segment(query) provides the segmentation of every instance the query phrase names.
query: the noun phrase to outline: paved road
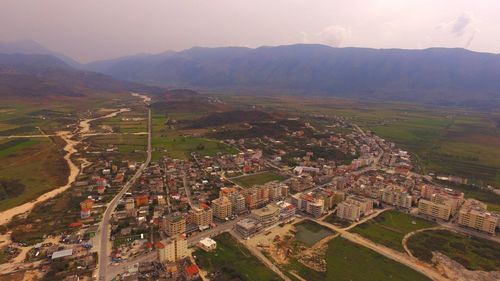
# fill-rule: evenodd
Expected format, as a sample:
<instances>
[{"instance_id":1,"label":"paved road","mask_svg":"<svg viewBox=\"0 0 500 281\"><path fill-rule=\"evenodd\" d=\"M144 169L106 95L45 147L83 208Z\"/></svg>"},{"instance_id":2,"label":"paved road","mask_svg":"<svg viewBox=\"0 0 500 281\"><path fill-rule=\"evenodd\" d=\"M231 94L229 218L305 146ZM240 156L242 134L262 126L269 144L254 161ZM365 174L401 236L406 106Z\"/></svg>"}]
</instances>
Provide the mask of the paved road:
<instances>
[{"instance_id":1,"label":"paved road","mask_svg":"<svg viewBox=\"0 0 500 281\"><path fill-rule=\"evenodd\" d=\"M97 270L97 276L99 276L99 280L105 281L109 279L107 279L107 269L109 262L109 251L110 245L108 245L110 232L109 234L110 220L111 216L117 206L118 202L134 183L142 174L145 169L149 164L151 160L151 135L151 110L152 109L148 108L148 137L147 156L146 160L136 172L130 180L125 184L117 195L113 199L108 205L107 209L104 213L103 218L100 224L98 236L99 244L97 245L99 257L99 262Z\"/></svg>"}]
</instances>

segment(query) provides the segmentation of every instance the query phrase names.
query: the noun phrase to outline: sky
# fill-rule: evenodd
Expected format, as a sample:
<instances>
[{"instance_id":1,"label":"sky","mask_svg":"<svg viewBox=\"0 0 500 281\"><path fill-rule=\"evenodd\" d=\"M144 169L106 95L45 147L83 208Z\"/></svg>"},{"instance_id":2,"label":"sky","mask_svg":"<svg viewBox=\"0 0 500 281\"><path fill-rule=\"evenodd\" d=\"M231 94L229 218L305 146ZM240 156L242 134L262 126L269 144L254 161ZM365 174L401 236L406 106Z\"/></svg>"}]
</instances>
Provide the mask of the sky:
<instances>
[{"instance_id":1,"label":"sky","mask_svg":"<svg viewBox=\"0 0 500 281\"><path fill-rule=\"evenodd\" d=\"M81 62L105 59L140 53L158 53L170 50L181 50L197 46L207 47L236 46L258 47L302 43L316 43L339 47L395 48L418 49L433 47L458 47L483 52L500 53L500 0L367 0L331 1L317 0L73 0L0 0L0 41L33 40L52 50L66 54Z\"/></svg>"}]
</instances>

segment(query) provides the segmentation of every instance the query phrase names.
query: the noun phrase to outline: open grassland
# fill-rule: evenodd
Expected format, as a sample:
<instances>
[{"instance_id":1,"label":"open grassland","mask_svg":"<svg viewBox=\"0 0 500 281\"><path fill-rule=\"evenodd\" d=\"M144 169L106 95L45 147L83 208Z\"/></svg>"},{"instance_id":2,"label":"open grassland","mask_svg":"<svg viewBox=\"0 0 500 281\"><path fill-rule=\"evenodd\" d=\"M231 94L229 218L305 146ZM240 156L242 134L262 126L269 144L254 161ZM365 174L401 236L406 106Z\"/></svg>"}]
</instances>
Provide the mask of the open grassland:
<instances>
[{"instance_id":1,"label":"open grassland","mask_svg":"<svg viewBox=\"0 0 500 281\"><path fill-rule=\"evenodd\" d=\"M2 188L0 198L0 210L5 210L15 206L29 201L48 191L65 183L68 172L68 168L63 158L63 154L57 144L48 138L25 138L21 139L12 139L0 141L0 173L0 180L5 181L12 181L18 184L23 190L6 190Z\"/></svg>"},{"instance_id":2,"label":"open grassland","mask_svg":"<svg viewBox=\"0 0 500 281\"><path fill-rule=\"evenodd\" d=\"M115 134L110 135L99 135L90 137L90 141L94 146L99 148L104 153L108 153L115 156L116 159L123 160L144 161L146 157L147 141L147 135L135 135ZM105 152L103 151L109 148L116 148L115 152Z\"/></svg>"},{"instance_id":3,"label":"open grassland","mask_svg":"<svg viewBox=\"0 0 500 281\"><path fill-rule=\"evenodd\" d=\"M224 154L236 154L238 150L216 140L199 137L181 136L166 136L161 138L156 137L152 143L153 146L156 150L163 151L171 157L179 159L188 159L193 151L202 156L213 156L220 152Z\"/></svg>"},{"instance_id":4,"label":"open grassland","mask_svg":"<svg viewBox=\"0 0 500 281\"><path fill-rule=\"evenodd\" d=\"M265 172L258 173L232 178L231 179L232 181L241 186L247 188L251 187L255 185L260 185L273 181L282 181L286 179L287 178L272 172L267 171Z\"/></svg>"},{"instance_id":5,"label":"open grassland","mask_svg":"<svg viewBox=\"0 0 500 281\"><path fill-rule=\"evenodd\" d=\"M300 242L310 247L311 247L319 241L328 236L329 236L335 233L328 228L321 225L313 221L309 220L304 220L304 221L297 223L294 225L296 233L295 234L295 239Z\"/></svg>"},{"instance_id":6,"label":"open grassland","mask_svg":"<svg viewBox=\"0 0 500 281\"><path fill-rule=\"evenodd\" d=\"M407 234L418 229L427 228L435 226L434 223L399 212L390 210L392 211L387 211L368 221L355 227L351 231L369 239L377 243L381 244L399 251L404 252L402 241L403 237Z\"/></svg>"},{"instance_id":7,"label":"open grassland","mask_svg":"<svg viewBox=\"0 0 500 281\"><path fill-rule=\"evenodd\" d=\"M433 251L438 251L463 265L469 270L500 271L500 244L488 240L467 236L444 230L437 230L435 231L426 231L416 234L408 239L408 246L414 256L424 261L431 263Z\"/></svg>"},{"instance_id":8,"label":"open grassland","mask_svg":"<svg viewBox=\"0 0 500 281\"><path fill-rule=\"evenodd\" d=\"M229 104L244 108L250 105L259 108L271 108L275 110L291 111L298 115L319 113L343 116L389 140L412 153L415 161L424 173L431 172L456 175L486 184L500 185L500 117L498 113L488 113L453 107L441 107L416 104L400 103L380 103L334 98L304 98L280 96L275 97L233 96L223 94L218 97Z\"/></svg>"},{"instance_id":9,"label":"open grassland","mask_svg":"<svg viewBox=\"0 0 500 281\"><path fill-rule=\"evenodd\" d=\"M325 280L348 281L354 280L359 281L367 281L408 280L417 281L430 279L423 275L403 265L385 257L369 249L351 242L341 237L336 237L329 242L326 254L327 267L326 272L319 272L302 265L299 261L293 260L287 265L283 267L289 271L293 271L303 278L309 281L321 281Z\"/></svg>"},{"instance_id":10,"label":"open grassland","mask_svg":"<svg viewBox=\"0 0 500 281\"><path fill-rule=\"evenodd\" d=\"M202 250L196 250L193 254L196 258L196 262L202 269L211 273L217 272L219 274L212 280L232 280L255 281L260 281L281 280L277 275L263 264L246 249L245 246L236 241L229 233L224 233L215 237L217 244L217 249L211 252L206 252Z\"/></svg>"}]
</instances>

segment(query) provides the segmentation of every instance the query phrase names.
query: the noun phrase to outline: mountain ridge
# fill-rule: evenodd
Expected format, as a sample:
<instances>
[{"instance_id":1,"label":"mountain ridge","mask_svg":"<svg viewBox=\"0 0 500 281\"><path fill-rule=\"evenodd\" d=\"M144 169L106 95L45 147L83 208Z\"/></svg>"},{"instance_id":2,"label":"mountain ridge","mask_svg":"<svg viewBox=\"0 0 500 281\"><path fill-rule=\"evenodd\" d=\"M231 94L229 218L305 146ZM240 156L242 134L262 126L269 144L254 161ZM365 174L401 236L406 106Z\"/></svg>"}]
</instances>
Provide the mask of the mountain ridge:
<instances>
[{"instance_id":1,"label":"mountain ridge","mask_svg":"<svg viewBox=\"0 0 500 281\"><path fill-rule=\"evenodd\" d=\"M481 53L459 48L432 48L420 50L353 48L335 48L323 45L296 44L273 47L266 46L253 49L241 47L203 48L193 48L178 52L174 52L162 57L148 56L148 60L123 60L117 65L110 64L107 68L93 70L105 73L121 79L168 87L189 87L197 89L242 89L269 90L307 94L315 94L346 97L389 99L394 100L434 102L458 101L465 102L477 100L498 102L500 98L500 54Z\"/></svg>"}]
</instances>

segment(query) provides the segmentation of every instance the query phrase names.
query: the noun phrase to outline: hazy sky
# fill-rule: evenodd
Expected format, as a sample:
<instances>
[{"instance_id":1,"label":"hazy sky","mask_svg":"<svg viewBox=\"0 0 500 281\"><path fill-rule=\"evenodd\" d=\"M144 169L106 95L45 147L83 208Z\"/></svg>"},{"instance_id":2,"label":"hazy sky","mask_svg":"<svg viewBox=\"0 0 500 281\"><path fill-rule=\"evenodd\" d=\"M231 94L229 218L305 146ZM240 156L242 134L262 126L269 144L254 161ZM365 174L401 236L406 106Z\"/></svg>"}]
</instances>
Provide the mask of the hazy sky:
<instances>
[{"instance_id":1,"label":"hazy sky","mask_svg":"<svg viewBox=\"0 0 500 281\"><path fill-rule=\"evenodd\" d=\"M84 62L88 61L144 52L156 53L168 50L179 50L196 46L243 46L256 47L264 45L277 45L299 43L318 43L343 47L347 46L385 48L461 47L479 51L500 53L500 1L496 0L351 0L347 1L299 0L118 0L0 0L0 41L10 41L24 39L32 39L53 50L64 53Z\"/></svg>"}]
</instances>

